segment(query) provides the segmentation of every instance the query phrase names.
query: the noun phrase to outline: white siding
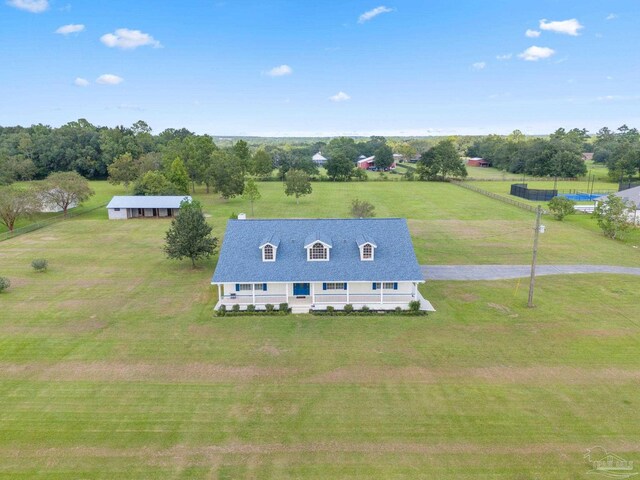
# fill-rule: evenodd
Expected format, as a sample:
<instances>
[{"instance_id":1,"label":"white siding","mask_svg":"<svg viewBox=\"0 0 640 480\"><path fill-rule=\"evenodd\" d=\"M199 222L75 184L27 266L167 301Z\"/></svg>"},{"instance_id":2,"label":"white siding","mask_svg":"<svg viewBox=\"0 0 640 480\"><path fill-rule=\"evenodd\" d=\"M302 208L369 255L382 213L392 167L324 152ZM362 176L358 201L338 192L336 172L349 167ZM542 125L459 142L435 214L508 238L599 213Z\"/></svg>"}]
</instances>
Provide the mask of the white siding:
<instances>
[{"instance_id":1,"label":"white siding","mask_svg":"<svg viewBox=\"0 0 640 480\"><path fill-rule=\"evenodd\" d=\"M120 209L108 209L108 218L111 220L117 219L115 220L127 219L127 209L122 208Z\"/></svg>"}]
</instances>

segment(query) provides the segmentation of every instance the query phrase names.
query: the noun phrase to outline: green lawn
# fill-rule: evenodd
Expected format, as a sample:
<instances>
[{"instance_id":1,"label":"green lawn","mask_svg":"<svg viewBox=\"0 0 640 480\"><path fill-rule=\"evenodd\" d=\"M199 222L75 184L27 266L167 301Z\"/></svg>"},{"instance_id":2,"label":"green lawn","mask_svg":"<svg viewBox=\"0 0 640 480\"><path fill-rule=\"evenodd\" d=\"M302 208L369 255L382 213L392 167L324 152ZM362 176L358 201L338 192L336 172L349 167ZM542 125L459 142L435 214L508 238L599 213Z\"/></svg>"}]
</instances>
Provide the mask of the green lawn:
<instances>
[{"instance_id":1,"label":"green lawn","mask_svg":"<svg viewBox=\"0 0 640 480\"><path fill-rule=\"evenodd\" d=\"M582 456L585 449L598 444L630 460L639 460L637 439L640 324L639 277L596 275L538 278L535 309L526 309L527 283L516 280L493 282L431 282L420 290L439 310L428 317L314 317L310 316L218 318L210 313L216 296L208 284L215 258L198 268L163 258L162 247L167 220L106 221L106 212L100 210L0 243L0 274L11 277L14 286L0 297L0 476L10 478L297 478L463 478L528 479L584 478L590 468ZM375 202L378 216L407 215L421 263L501 263L528 258L533 215L452 185L409 182L320 183L299 205L283 195L281 183L260 183L263 198L256 205L256 216L346 216L350 199L357 197ZM587 225L549 221L540 248L541 261L593 261L629 265L640 265L638 248L605 239ZM243 199L224 201L198 192L218 236L231 212L250 211ZM42 275L31 271L30 260L46 256L51 269Z\"/></svg>"}]
</instances>

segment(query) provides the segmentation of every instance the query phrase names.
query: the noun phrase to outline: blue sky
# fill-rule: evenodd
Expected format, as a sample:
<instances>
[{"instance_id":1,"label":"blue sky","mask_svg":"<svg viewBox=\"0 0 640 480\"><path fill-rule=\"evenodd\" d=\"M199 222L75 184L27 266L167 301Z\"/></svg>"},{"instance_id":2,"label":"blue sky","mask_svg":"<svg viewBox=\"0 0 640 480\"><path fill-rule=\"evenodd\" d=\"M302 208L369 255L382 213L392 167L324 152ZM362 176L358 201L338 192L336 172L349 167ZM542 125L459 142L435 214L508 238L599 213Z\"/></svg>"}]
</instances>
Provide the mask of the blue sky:
<instances>
[{"instance_id":1,"label":"blue sky","mask_svg":"<svg viewBox=\"0 0 640 480\"><path fill-rule=\"evenodd\" d=\"M56 126L84 117L96 125L129 125L142 118L157 132L169 127L185 127L196 132L220 135L415 135L507 133L517 128L527 133L547 133L559 127L580 127L595 131L604 125L615 128L624 123L640 128L640 10L637 0L433 1L196 1L166 2L150 1L0 0L0 125L43 123Z\"/></svg>"}]
</instances>

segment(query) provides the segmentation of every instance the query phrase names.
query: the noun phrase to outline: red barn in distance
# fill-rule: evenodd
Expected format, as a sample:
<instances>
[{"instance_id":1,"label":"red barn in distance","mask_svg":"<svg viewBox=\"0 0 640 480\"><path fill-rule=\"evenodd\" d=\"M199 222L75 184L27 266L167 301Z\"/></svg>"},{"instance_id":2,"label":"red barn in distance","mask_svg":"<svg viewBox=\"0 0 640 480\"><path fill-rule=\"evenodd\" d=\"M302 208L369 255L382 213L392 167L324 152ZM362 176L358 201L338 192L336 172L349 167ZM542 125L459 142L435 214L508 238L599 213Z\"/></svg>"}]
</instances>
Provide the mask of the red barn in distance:
<instances>
[{"instance_id":1,"label":"red barn in distance","mask_svg":"<svg viewBox=\"0 0 640 480\"><path fill-rule=\"evenodd\" d=\"M472 167L491 167L490 162L482 158L478 157L473 157L475 158L470 158L467 162L467 166Z\"/></svg>"}]
</instances>

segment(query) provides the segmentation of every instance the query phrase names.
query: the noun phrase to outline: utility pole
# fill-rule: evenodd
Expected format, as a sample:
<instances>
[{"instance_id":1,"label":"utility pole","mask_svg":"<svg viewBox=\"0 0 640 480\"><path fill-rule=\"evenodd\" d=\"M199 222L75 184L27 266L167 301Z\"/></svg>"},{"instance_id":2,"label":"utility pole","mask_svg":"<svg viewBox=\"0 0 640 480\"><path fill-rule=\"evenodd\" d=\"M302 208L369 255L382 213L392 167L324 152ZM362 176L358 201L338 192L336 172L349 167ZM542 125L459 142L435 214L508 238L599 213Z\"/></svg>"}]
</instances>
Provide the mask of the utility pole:
<instances>
[{"instance_id":1,"label":"utility pole","mask_svg":"<svg viewBox=\"0 0 640 480\"><path fill-rule=\"evenodd\" d=\"M541 221L541 217L542 209L540 205L538 205L536 215L536 223L535 227L533 249L531 269L530 278L529 293L528 298L528 308L534 308L533 300L535 279L535 273L537 257L538 244L538 240L540 231Z\"/></svg>"}]
</instances>

